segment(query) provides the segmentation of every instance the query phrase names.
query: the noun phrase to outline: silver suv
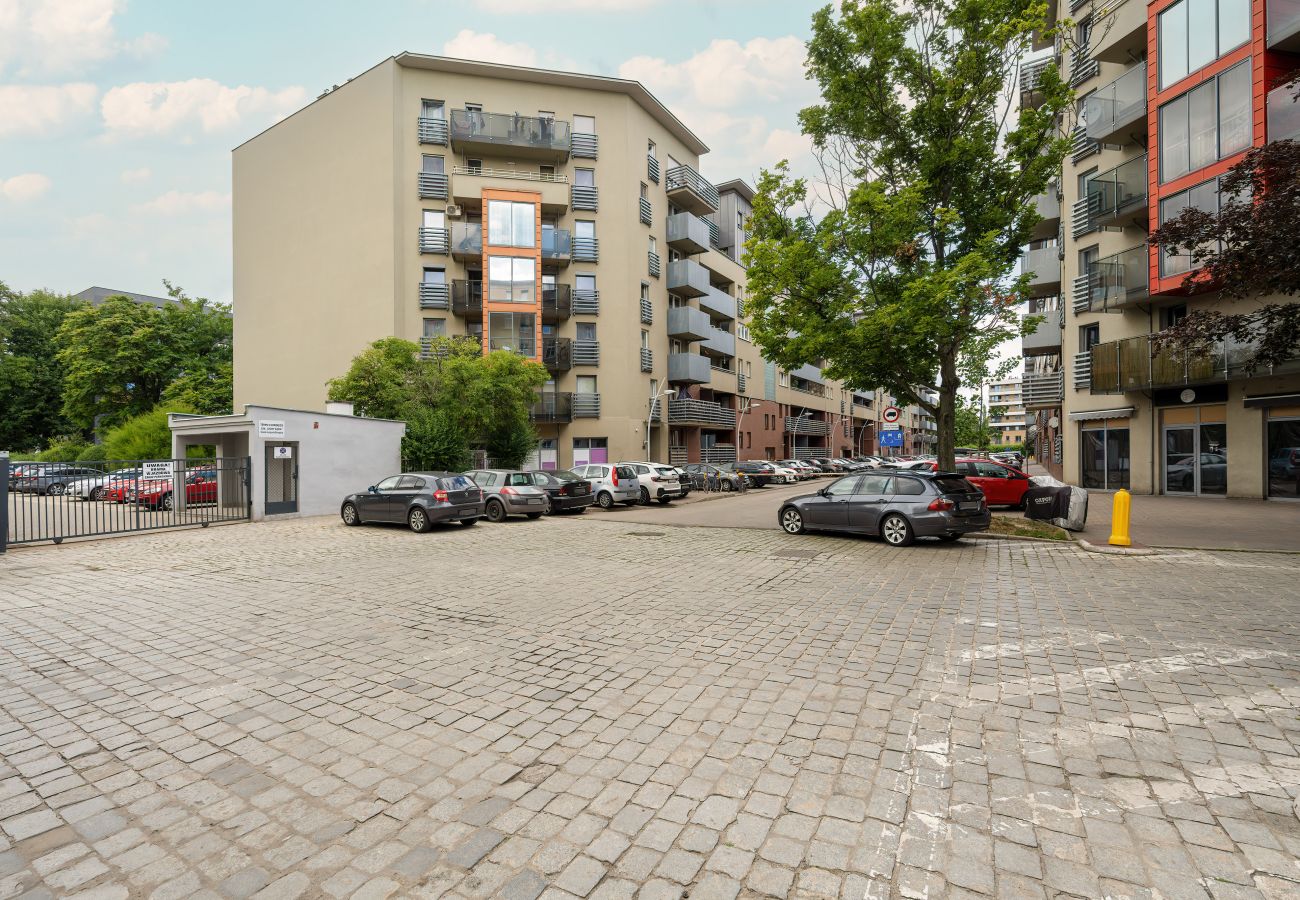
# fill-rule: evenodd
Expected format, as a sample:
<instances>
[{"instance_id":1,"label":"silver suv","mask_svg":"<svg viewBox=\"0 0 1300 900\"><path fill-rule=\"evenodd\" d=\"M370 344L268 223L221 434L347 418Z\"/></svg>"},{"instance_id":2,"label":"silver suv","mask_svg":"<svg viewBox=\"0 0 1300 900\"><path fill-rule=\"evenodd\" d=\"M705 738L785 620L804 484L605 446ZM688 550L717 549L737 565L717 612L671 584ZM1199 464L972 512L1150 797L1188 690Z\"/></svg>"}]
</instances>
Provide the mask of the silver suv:
<instances>
[{"instance_id":1,"label":"silver suv","mask_svg":"<svg viewBox=\"0 0 1300 900\"><path fill-rule=\"evenodd\" d=\"M619 502L630 506L638 504L640 500L640 483L635 472L629 466L606 463L597 464L593 463L575 466L570 470L591 482L597 504L603 509L609 509Z\"/></svg>"},{"instance_id":2,"label":"silver suv","mask_svg":"<svg viewBox=\"0 0 1300 900\"><path fill-rule=\"evenodd\" d=\"M630 467L635 474L640 484L640 502L647 505L653 498L663 505L683 496L685 492L681 484L676 469L670 466L646 461L619 462L618 465Z\"/></svg>"}]
</instances>

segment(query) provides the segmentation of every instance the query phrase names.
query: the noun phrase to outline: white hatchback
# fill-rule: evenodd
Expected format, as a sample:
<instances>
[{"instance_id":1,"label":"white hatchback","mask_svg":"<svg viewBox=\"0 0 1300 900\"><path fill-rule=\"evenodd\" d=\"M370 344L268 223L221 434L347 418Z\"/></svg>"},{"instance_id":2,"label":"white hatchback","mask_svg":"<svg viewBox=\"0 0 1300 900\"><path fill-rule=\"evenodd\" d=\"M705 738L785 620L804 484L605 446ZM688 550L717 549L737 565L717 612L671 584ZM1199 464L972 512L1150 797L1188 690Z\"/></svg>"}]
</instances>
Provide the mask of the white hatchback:
<instances>
[{"instance_id":1,"label":"white hatchback","mask_svg":"<svg viewBox=\"0 0 1300 900\"><path fill-rule=\"evenodd\" d=\"M646 461L626 461L617 464L630 467L637 476L640 486L640 499L643 504L648 504L653 499L664 505L685 495L685 491L681 484L676 469L670 466Z\"/></svg>"}]
</instances>

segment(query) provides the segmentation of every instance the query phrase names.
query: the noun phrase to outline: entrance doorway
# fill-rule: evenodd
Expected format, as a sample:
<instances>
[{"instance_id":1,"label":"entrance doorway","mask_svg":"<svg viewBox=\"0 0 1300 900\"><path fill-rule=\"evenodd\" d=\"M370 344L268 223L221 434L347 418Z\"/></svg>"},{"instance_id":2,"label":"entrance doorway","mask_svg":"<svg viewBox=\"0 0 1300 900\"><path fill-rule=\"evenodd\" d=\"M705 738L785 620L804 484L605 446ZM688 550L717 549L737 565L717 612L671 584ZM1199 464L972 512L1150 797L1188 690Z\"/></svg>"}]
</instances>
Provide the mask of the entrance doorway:
<instances>
[{"instance_id":1,"label":"entrance doorway","mask_svg":"<svg viewBox=\"0 0 1300 900\"><path fill-rule=\"evenodd\" d=\"M1205 423L1186 425L1166 425L1163 430L1164 464L1164 493L1169 494L1223 496L1227 491L1227 439L1225 423Z\"/></svg>"},{"instance_id":2,"label":"entrance doorway","mask_svg":"<svg viewBox=\"0 0 1300 900\"><path fill-rule=\"evenodd\" d=\"M266 442L265 447L265 515L298 513L298 442Z\"/></svg>"}]
</instances>

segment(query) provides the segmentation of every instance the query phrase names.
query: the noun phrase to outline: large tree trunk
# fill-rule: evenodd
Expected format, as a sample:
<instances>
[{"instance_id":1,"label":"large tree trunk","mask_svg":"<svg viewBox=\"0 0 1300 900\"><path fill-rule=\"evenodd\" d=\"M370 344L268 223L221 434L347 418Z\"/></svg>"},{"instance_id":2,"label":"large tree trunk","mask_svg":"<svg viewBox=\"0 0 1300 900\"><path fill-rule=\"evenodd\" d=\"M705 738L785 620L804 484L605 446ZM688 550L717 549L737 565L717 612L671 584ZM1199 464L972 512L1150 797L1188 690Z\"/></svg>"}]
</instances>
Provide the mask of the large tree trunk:
<instances>
[{"instance_id":1,"label":"large tree trunk","mask_svg":"<svg viewBox=\"0 0 1300 900\"><path fill-rule=\"evenodd\" d=\"M957 375L955 358L944 358L941 363L939 394L939 414L937 418L938 435L937 462L940 471L955 471L955 413L957 396L960 385Z\"/></svg>"}]
</instances>

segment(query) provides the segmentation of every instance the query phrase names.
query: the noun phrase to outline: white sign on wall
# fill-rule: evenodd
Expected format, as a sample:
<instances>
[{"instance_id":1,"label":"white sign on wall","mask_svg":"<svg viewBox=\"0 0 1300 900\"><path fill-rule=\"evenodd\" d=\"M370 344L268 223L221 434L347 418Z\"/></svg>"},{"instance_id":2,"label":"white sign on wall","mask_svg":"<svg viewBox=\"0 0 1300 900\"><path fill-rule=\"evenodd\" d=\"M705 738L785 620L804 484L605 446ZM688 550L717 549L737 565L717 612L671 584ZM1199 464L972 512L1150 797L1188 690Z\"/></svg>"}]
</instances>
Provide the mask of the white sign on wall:
<instances>
[{"instance_id":1,"label":"white sign on wall","mask_svg":"<svg viewBox=\"0 0 1300 900\"><path fill-rule=\"evenodd\" d=\"M273 458L278 459L291 459L293 455L292 450L294 449L289 446L277 446L272 448L273 450Z\"/></svg>"},{"instance_id":2,"label":"white sign on wall","mask_svg":"<svg viewBox=\"0 0 1300 900\"><path fill-rule=\"evenodd\" d=\"M257 432L259 437L268 438L275 438L284 437L285 433L285 422L282 420L262 420L257 422Z\"/></svg>"},{"instance_id":3,"label":"white sign on wall","mask_svg":"<svg viewBox=\"0 0 1300 900\"><path fill-rule=\"evenodd\" d=\"M172 461L147 461L142 463L141 470L141 478L145 480L164 479L169 479L173 477L174 470Z\"/></svg>"}]
</instances>

